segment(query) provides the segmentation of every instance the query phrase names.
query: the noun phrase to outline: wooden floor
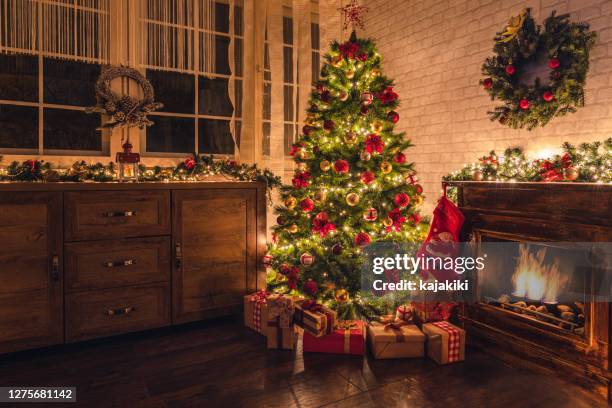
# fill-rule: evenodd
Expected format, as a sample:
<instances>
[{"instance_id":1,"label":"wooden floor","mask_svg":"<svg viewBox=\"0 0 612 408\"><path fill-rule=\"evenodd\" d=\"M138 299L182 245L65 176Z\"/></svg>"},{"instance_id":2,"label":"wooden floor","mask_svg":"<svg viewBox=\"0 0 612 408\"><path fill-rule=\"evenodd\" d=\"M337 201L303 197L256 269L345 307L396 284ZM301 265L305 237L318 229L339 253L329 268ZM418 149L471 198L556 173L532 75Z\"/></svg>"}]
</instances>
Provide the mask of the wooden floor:
<instances>
[{"instance_id":1,"label":"wooden floor","mask_svg":"<svg viewBox=\"0 0 612 408\"><path fill-rule=\"evenodd\" d=\"M582 407L606 406L603 402L589 399L578 390L562 381L510 367L480 352L468 350L466 362L448 366L439 366L427 359L398 360L386 361L325 354L306 354L266 350L264 338L243 328L238 319L227 322L217 321L43 350L19 353L0 358L0 385L76 386L78 403L65 406L100 407L318 407L322 406L339 407ZM43 404L47 407L57 407L61 404ZM18 404L22 407L35 406L30 404Z\"/></svg>"}]
</instances>

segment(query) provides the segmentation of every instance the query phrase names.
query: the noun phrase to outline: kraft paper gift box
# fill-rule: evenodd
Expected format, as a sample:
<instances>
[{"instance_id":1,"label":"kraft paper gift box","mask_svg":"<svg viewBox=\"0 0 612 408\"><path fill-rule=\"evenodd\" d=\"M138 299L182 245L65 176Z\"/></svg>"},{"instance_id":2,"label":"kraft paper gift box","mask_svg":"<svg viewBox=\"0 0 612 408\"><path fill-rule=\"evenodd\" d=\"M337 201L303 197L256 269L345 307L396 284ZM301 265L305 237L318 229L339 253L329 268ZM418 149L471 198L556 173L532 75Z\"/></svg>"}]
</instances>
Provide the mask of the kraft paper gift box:
<instances>
[{"instance_id":1,"label":"kraft paper gift box","mask_svg":"<svg viewBox=\"0 0 612 408\"><path fill-rule=\"evenodd\" d=\"M422 326L423 331L427 337L427 356L439 364L448 364L465 360L465 343L466 339L464 330L442 320L441 322L427 323Z\"/></svg>"},{"instance_id":2,"label":"kraft paper gift box","mask_svg":"<svg viewBox=\"0 0 612 408\"><path fill-rule=\"evenodd\" d=\"M274 294L267 297L267 347L270 349L294 349L297 341L297 336L293 322L293 318L295 305L294 306L295 299L288 296Z\"/></svg>"},{"instance_id":3,"label":"kraft paper gift box","mask_svg":"<svg viewBox=\"0 0 612 408\"><path fill-rule=\"evenodd\" d=\"M244 296L244 322L245 326L261 334L266 335L267 331L268 312L267 299L268 293L263 290L257 291L259 292Z\"/></svg>"},{"instance_id":4,"label":"kraft paper gift box","mask_svg":"<svg viewBox=\"0 0 612 408\"><path fill-rule=\"evenodd\" d=\"M333 332L336 319L336 312L326 307L311 300L307 300L303 301L296 301L295 306L294 323L305 330L305 332L313 336L318 337L330 334Z\"/></svg>"},{"instance_id":5,"label":"kraft paper gift box","mask_svg":"<svg viewBox=\"0 0 612 408\"><path fill-rule=\"evenodd\" d=\"M374 358L379 359L406 358L419 358L424 356L426 335L414 324L404 322L400 320L395 321L371 322L368 326L367 331L368 341Z\"/></svg>"},{"instance_id":6,"label":"kraft paper gift box","mask_svg":"<svg viewBox=\"0 0 612 408\"><path fill-rule=\"evenodd\" d=\"M317 337L305 332L303 338L303 352L309 352L329 353L338 354L344 354L363 355L365 348L365 325L363 321L359 320L339 322L337 328L333 330L331 334L321 337Z\"/></svg>"}]
</instances>

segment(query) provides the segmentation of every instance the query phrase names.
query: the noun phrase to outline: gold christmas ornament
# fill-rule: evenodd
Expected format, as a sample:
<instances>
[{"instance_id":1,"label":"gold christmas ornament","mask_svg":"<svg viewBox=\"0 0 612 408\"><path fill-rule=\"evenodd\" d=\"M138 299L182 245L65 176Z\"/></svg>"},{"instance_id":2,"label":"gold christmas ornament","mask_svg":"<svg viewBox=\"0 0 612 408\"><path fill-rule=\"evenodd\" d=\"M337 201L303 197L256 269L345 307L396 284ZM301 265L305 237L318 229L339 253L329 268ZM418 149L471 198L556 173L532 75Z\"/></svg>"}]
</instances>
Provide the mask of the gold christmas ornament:
<instances>
[{"instance_id":1,"label":"gold christmas ornament","mask_svg":"<svg viewBox=\"0 0 612 408\"><path fill-rule=\"evenodd\" d=\"M355 71L352 69L350 69L346 71L346 77L349 79L353 79L355 75Z\"/></svg>"},{"instance_id":2,"label":"gold christmas ornament","mask_svg":"<svg viewBox=\"0 0 612 408\"><path fill-rule=\"evenodd\" d=\"M346 303L349 299L349 294L347 290L343 289L337 289L335 293L335 300L339 303Z\"/></svg>"},{"instance_id":3,"label":"gold christmas ornament","mask_svg":"<svg viewBox=\"0 0 612 408\"><path fill-rule=\"evenodd\" d=\"M424 201L423 196L419 195L417 195L412 198L412 202L417 206L421 205L423 202Z\"/></svg>"},{"instance_id":4,"label":"gold christmas ornament","mask_svg":"<svg viewBox=\"0 0 612 408\"><path fill-rule=\"evenodd\" d=\"M354 144L356 141L357 137L355 133L351 131L350 131L346 133L344 138L346 143L350 145Z\"/></svg>"},{"instance_id":5,"label":"gold christmas ornament","mask_svg":"<svg viewBox=\"0 0 612 408\"><path fill-rule=\"evenodd\" d=\"M383 220L383 224L385 227L389 227L393 225L393 220L390 218L388 217Z\"/></svg>"},{"instance_id":6,"label":"gold christmas ornament","mask_svg":"<svg viewBox=\"0 0 612 408\"><path fill-rule=\"evenodd\" d=\"M380 121L376 120L372 122L371 127L371 128L374 132L379 133L383 130L383 123Z\"/></svg>"},{"instance_id":7,"label":"gold christmas ornament","mask_svg":"<svg viewBox=\"0 0 612 408\"><path fill-rule=\"evenodd\" d=\"M294 196L290 196L286 198L284 202L285 206L289 209L293 209L296 206L297 202L296 198L292 197Z\"/></svg>"},{"instance_id":8,"label":"gold christmas ornament","mask_svg":"<svg viewBox=\"0 0 612 408\"><path fill-rule=\"evenodd\" d=\"M370 153L366 151L362 151L360 154L360 160L365 161L369 161L371 159L371 155Z\"/></svg>"},{"instance_id":9,"label":"gold christmas ornament","mask_svg":"<svg viewBox=\"0 0 612 408\"><path fill-rule=\"evenodd\" d=\"M484 179L484 175L482 171L478 170L475 170L472 174L472 179L475 181L481 181Z\"/></svg>"},{"instance_id":10,"label":"gold christmas ornament","mask_svg":"<svg viewBox=\"0 0 612 408\"><path fill-rule=\"evenodd\" d=\"M385 161L381 163L381 171L385 174L387 174L391 172L393 168L391 164L391 163Z\"/></svg>"},{"instance_id":11,"label":"gold christmas ornament","mask_svg":"<svg viewBox=\"0 0 612 408\"><path fill-rule=\"evenodd\" d=\"M577 179L579 175L579 171L576 169L572 167L570 167L564 171L564 176L565 180L572 181L576 180Z\"/></svg>"},{"instance_id":12,"label":"gold christmas ornament","mask_svg":"<svg viewBox=\"0 0 612 408\"><path fill-rule=\"evenodd\" d=\"M307 169L307 164L302 162L301 162L297 164L297 168L301 171L303 171Z\"/></svg>"},{"instance_id":13,"label":"gold christmas ornament","mask_svg":"<svg viewBox=\"0 0 612 408\"><path fill-rule=\"evenodd\" d=\"M341 66L342 62L342 58L340 55L336 55L338 56L333 57L331 61L331 65L336 68L338 68Z\"/></svg>"},{"instance_id":14,"label":"gold christmas ornament","mask_svg":"<svg viewBox=\"0 0 612 408\"><path fill-rule=\"evenodd\" d=\"M331 166L331 164L328 160L324 160L320 162L320 168L322 171L326 171L330 170Z\"/></svg>"},{"instance_id":15,"label":"gold christmas ornament","mask_svg":"<svg viewBox=\"0 0 612 408\"><path fill-rule=\"evenodd\" d=\"M349 94L347 92L343 91L341 91L338 96L338 97L341 101L345 101L348 100Z\"/></svg>"},{"instance_id":16,"label":"gold christmas ornament","mask_svg":"<svg viewBox=\"0 0 612 408\"><path fill-rule=\"evenodd\" d=\"M375 69L371 71L371 75L374 77L380 76L381 72L379 71L381 70Z\"/></svg>"},{"instance_id":17,"label":"gold christmas ornament","mask_svg":"<svg viewBox=\"0 0 612 408\"><path fill-rule=\"evenodd\" d=\"M296 155L299 159L304 160L307 158L307 153L303 150L305 149L300 149L297 153Z\"/></svg>"},{"instance_id":18,"label":"gold christmas ornament","mask_svg":"<svg viewBox=\"0 0 612 408\"><path fill-rule=\"evenodd\" d=\"M359 195L353 192L351 193L349 193L346 197L346 201L349 206L355 206L359 203L360 199Z\"/></svg>"},{"instance_id":19,"label":"gold christmas ornament","mask_svg":"<svg viewBox=\"0 0 612 408\"><path fill-rule=\"evenodd\" d=\"M291 224L293 225L289 226L288 230L290 233L294 233L298 232L298 226L295 224Z\"/></svg>"},{"instance_id":20,"label":"gold christmas ornament","mask_svg":"<svg viewBox=\"0 0 612 408\"><path fill-rule=\"evenodd\" d=\"M326 197L326 193L324 191L320 190L318 191L316 191L313 196L314 200L318 202L322 202L325 201Z\"/></svg>"}]
</instances>

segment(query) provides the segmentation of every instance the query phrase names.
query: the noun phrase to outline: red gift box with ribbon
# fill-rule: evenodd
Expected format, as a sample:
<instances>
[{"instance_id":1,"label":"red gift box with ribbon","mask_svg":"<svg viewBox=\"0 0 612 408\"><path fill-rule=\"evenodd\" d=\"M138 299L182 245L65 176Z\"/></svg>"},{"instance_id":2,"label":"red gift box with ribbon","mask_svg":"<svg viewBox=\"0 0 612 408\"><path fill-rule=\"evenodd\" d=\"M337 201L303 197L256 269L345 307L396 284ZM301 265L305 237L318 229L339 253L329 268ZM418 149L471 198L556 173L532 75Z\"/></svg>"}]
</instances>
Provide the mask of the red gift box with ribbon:
<instances>
[{"instance_id":1,"label":"red gift box with ribbon","mask_svg":"<svg viewBox=\"0 0 612 408\"><path fill-rule=\"evenodd\" d=\"M363 321L359 320L351 320L349 321L342 321L338 322L337 327L333 330L331 334L321 337L315 337L305 331L303 341L303 352L310 352L328 353L339 354L344 354L363 355L365 348L365 326Z\"/></svg>"},{"instance_id":2,"label":"red gift box with ribbon","mask_svg":"<svg viewBox=\"0 0 612 408\"><path fill-rule=\"evenodd\" d=\"M423 324L422 329L427 338L427 355L439 364L448 364L465 360L465 345L466 339L464 330L445 321Z\"/></svg>"}]
</instances>

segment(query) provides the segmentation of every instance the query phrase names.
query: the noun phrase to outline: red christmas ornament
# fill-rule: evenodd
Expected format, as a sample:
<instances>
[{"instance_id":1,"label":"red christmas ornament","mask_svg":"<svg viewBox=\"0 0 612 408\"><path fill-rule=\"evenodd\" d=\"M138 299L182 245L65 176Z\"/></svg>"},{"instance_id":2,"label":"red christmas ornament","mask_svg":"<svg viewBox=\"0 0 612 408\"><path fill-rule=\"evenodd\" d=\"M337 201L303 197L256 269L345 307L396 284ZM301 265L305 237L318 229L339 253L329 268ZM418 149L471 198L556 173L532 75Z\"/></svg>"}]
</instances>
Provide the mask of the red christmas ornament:
<instances>
[{"instance_id":1,"label":"red christmas ornament","mask_svg":"<svg viewBox=\"0 0 612 408\"><path fill-rule=\"evenodd\" d=\"M379 135L375 134L369 134L365 141L366 151L369 153L382 153L382 151L384 147L384 143Z\"/></svg>"},{"instance_id":2,"label":"red christmas ornament","mask_svg":"<svg viewBox=\"0 0 612 408\"><path fill-rule=\"evenodd\" d=\"M402 208L407 206L410 202L410 197L408 194L401 192L403 193L398 193L394 198L394 202L398 207Z\"/></svg>"},{"instance_id":3,"label":"red christmas ornament","mask_svg":"<svg viewBox=\"0 0 612 408\"><path fill-rule=\"evenodd\" d=\"M368 234L364 232L359 232L355 237L354 241L356 246L363 246L367 245L371 242L371 238Z\"/></svg>"},{"instance_id":4,"label":"red christmas ornament","mask_svg":"<svg viewBox=\"0 0 612 408\"><path fill-rule=\"evenodd\" d=\"M311 266L314 262L314 256L309 253L306 252L300 256L300 263L305 266Z\"/></svg>"},{"instance_id":5,"label":"red christmas ornament","mask_svg":"<svg viewBox=\"0 0 612 408\"><path fill-rule=\"evenodd\" d=\"M493 81L492 78L487 78L483 80L483 85L485 89L491 89L493 85Z\"/></svg>"},{"instance_id":6,"label":"red christmas ornament","mask_svg":"<svg viewBox=\"0 0 612 408\"><path fill-rule=\"evenodd\" d=\"M377 94L377 98L381 101L383 105L389 104L393 102L397 99L398 99L399 95L393 91L393 87L389 86L385 89L385 90Z\"/></svg>"},{"instance_id":7,"label":"red christmas ornament","mask_svg":"<svg viewBox=\"0 0 612 408\"><path fill-rule=\"evenodd\" d=\"M334 128L335 124L333 120L325 120L323 126L325 130L330 131Z\"/></svg>"},{"instance_id":8,"label":"red christmas ornament","mask_svg":"<svg viewBox=\"0 0 612 408\"><path fill-rule=\"evenodd\" d=\"M314 202L309 198L304 198L300 203L301 210L308 213L314 209Z\"/></svg>"},{"instance_id":9,"label":"red christmas ornament","mask_svg":"<svg viewBox=\"0 0 612 408\"><path fill-rule=\"evenodd\" d=\"M367 106L371 104L373 100L374 96L371 92L365 92L361 94L360 100L362 104L362 105Z\"/></svg>"},{"instance_id":10,"label":"red christmas ornament","mask_svg":"<svg viewBox=\"0 0 612 408\"><path fill-rule=\"evenodd\" d=\"M549 102L551 102L554 98L554 94L551 92L547 91L543 94L542 98L543 96L544 101Z\"/></svg>"},{"instance_id":11,"label":"red christmas ornament","mask_svg":"<svg viewBox=\"0 0 612 408\"><path fill-rule=\"evenodd\" d=\"M516 68L512 65L508 65L505 67L505 71L508 75L512 75L515 74L516 70Z\"/></svg>"},{"instance_id":12,"label":"red christmas ornament","mask_svg":"<svg viewBox=\"0 0 612 408\"><path fill-rule=\"evenodd\" d=\"M394 111L390 111L387 115L387 119L395 124L396 123L399 121L399 115L398 113Z\"/></svg>"},{"instance_id":13,"label":"red christmas ornament","mask_svg":"<svg viewBox=\"0 0 612 408\"><path fill-rule=\"evenodd\" d=\"M336 230L335 225L329 222L329 218L327 212L319 212L315 217L312 223L312 231L319 234L323 239L330 232Z\"/></svg>"},{"instance_id":14,"label":"red christmas ornament","mask_svg":"<svg viewBox=\"0 0 612 408\"><path fill-rule=\"evenodd\" d=\"M558 58L554 58L550 59L548 64L549 68L554 70L555 69L559 68L560 64L560 62Z\"/></svg>"},{"instance_id":15,"label":"red christmas ornament","mask_svg":"<svg viewBox=\"0 0 612 408\"><path fill-rule=\"evenodd\" d=\"M364 214L364 219L367 221L371 222L376 220L378 216L378 212L377 212L376 208L370 207Z\"/></svg>"},{"instance_id":16,"label":"red christmas ornament","mask_svg":"<svg viewBox=\"0 0 612 408\"><path fill-rule=\"evenodd\" d=\"M343 248L342 244L338 243L332 246L332 253L335 255L339 255L342 253L343 249Z\"/></svg>"},{"instance_id":17,"label":"red christmas ornament","mask_svg":"<svg viewBox=\"0 0 612 408\"><path fill-rule=\"evenodd\" d=\"M281 274L286 276L290 273L292 268L291 267L289 264L285 263L282 263L279 269Z\"/></svg>"},{"instance_id":18,"label":"red christmas ornament","mask_svg":"<svg viewBox=\"0 0 612 408\"><path fill-rule=\"evenodd\" d=\"M282 216L278 216L277 219L277 224L279 225L283 225L285 222L285 218Z\"/></svg>"},{"instance_id":19,"label":"red christmas ornament","mask_svg":"<svg viewBox=\"0 0 612 408\"><path fill-rule=\"evenodd\" d=\"M324 85L320 83L318 85L317 83L316 89L319 94L321 94L325 89Z\"/></svg>"},{"instance_id":20,"label":"red christmas ornament","mask_svg":"<svg viewBox=\"0 0 612 408\"><path fill-rule=\"evenodd\" d=\"M348 173L349 169L349 165L347 161L342 159L338 160L334 163L334 169L337 173L342 174Z\"/></svg>"},{"instance_id":21,"label":"red christmas ornament","mask_svg":"<svg viewBox=\"0 0 612 408\"><path fill-rule=\"evenodd\" d=\"M423 193L423 187L421 185L417 184L415 186L416 193L419 195Z\"/></svg>"},{"instance_id":22,"label":"red christmas ornament","mask_svg":"<svg viewBox=\"0 0 612 408\"><path fill-rule=\"evenodd\" d=\"M193 158L188 158L184 160L184 165L186 169L191 170L195 167L197 163L196 162Z\"/></svg>"},{"instance_id":23,"label":"red christmas ornament","mask_svg":"<svg viewBox=\"0 0 612 408\"><path fill-rule=\"evenodd\" d=\"M526 99L521 99L519 103L520 108L525 110L529 109L529 101Z\"/></svg>"},{"instance_id":24,"label":"red christmas ornament","mask_svg":"<svg viewBox=\"0 0 612 408\"><path fill-rule=\"evenodd\" d=\"M375 175L373 172L365 170L361 175L361 180L365 185L369 184L375 180Z\"/></svg>"},{"instance_id":25,"label":"red christmas ornament","mask_svg":"<svg viewBox=\"0 0 612 408\"><path fill-rule=\"evenodd\" d=\"M421 219L420 215L416 213L409 215L409 220L412 224L416 225L420 223Z\"/></svg>"},{"instance_id":26,"label":"red christmas ornament","mask_svg":"<svg viewBox=\"0 0 612 408\"><path fill-rule=\"evenodd\" d=\"M328 102L331 100L331 92L330 94L329 90L325 90L321 93L320 97L322 101L327 103Z\"/></svg>"},{"instance_id":27,"label":"red christmas ornament","mask_svg":"<svg viewBox=\"0 0 612 408\"><path fill-rule=\"evenodd\" d=\"M304 135L308 136L314 129L313 127L306 125L304 127L303 125L302 131Z\"/></svg>"},{"instance_id":28,"label":"red christmas ornament","mask_svg":"<svg viewBox=\"0 0 612 408\"><path fill-rule=\"evenodd\" d=\"M267 267L271 266L273 260L273 256L269 254L267 254L263 256L262 262L265 267Z\"/></svg>"},{"instance_id":29,"label":"red christmas ornament","mask_svg":"<svg viewBox=\"0 0 612 408\"><path fill-rule=\"evenodd\" d=\"M310 176L311 178L310 172L306 171L304 172L297 172L292 180L292 182L293 186L297 189L308 187Z\"/></svg>"},{"instance_id":30,"label":"red christmas ornament","mask_svg":"<svg viewBox=\"0 0 612 408\"><path fill-rule=\"evenodd\" d=\"M361 105L360 112L361 114L365 116L366 115L369 113L369 109L368 106L364 106L366 105L362 106Z\"/></svg>"},{"instance_id":31,"label":"red christmas ornament","mask_svg":"<svg viewBox=\"0 0 612 408\"><path fill-rule=\"evenodd\" d=\"M400 152L396 153L393 159L395 163L404 164L406 161L406 156L403 152Z\"/></svg>"},{"instance_id":32,"label":"red christmas ornament","mask_svg":"<svg viewBox=\"0 0 612 408\"><path fill-rule=\"evenodd\" d=\"M414 185L416 185L418 182L418 177L416 174L412 174L408 176L407 176L406 180L409 184Z\"/></svg>"},{"instance_id":33,"label":"red christmas ornament","mask_svg":"<svg viewBox=\"0 0 612 408\"><path fill-rule=\"evenodd\" d=\"M318 286L316 282L311 279L308 279L303 285L303 292L312 297L315 296L318 290Z\"/></svg>"}]
</instances>

